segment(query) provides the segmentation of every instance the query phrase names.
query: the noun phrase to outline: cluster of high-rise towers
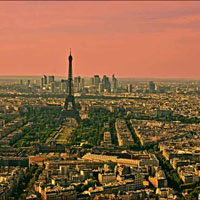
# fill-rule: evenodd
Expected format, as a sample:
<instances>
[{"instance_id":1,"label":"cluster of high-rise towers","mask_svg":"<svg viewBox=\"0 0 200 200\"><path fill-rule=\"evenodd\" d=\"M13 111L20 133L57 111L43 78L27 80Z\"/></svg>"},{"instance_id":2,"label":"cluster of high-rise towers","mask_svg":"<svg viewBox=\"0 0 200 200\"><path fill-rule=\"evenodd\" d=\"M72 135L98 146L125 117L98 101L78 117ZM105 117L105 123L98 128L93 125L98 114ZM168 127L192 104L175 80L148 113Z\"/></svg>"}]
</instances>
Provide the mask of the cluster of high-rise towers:
<instances>
[{"instance_id":1,"label":"cluster of high-rise towers","mask_svg":"<svg viewBox=\"0 0 200 200\"><path fill-rule=\"evenodd\" d=\"M74 77L72 85L73 92L81 92L85 93L90 92L104 93L102 92L111 93L116 93L117 91L117 85L118 81L115 76L114 73L111 78L111 80L108 76L104 75L102 78L98 75L94 75L90 80L80 77L81 76ZM53 92L55 92L55 90L62 92L68 92L69 86L69 80L62 79L60 82L56 82L54 76L49 76L43 75L40 80L40 87L43 89L49 89Z\"/></svg>"},{"instance_id":2,"label":"cluster of high-rise towers","mask_svg":"<svg viewBox=\"0 0 200 200\"><path fill-rule=\"evenodd\" d=\"M117 80L113 73L111 80L105 74L102 78L98 75L94 75L94 77L90 78L89 83L90 86L89 87L85 87L85 79L80 77L80 76L74 78L74 91L77 92L84 92L84 90L90 90L96 92L109 92L107 93L113 92L113 93L117 92Z\"/></svg>"}]
</instances>

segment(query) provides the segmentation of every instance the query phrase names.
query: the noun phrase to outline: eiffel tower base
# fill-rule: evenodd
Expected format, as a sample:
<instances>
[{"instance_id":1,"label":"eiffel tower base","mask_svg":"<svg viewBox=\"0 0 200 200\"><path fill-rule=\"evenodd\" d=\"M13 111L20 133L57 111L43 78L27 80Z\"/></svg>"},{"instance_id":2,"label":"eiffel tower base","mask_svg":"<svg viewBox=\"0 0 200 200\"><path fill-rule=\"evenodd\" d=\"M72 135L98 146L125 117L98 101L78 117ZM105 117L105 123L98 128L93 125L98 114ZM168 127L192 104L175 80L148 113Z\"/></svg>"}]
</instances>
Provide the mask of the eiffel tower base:
<instances>
[{"instance_id":1,"label":"eiffel tower base","mask_svg":"<svg viewBox=\"0 0 200 200\"><path fill-rule=\"evenodd\" d=\"M74 118L76 120L78 124L80 123L81 119L79 115L79 113L76 108L75 100L73 95L68 95L65 100L64 108L62 110L60 115L59 122L60 123L62 124L65 120L66 122L66 118ZM70 102L72 106L70 110L69 107L69 106Z\"/></svg>"},{"instance_id":2,"label":"eiffel tower base","mask_svg":"<svg viewBox=\"0 0 200 200\"><path fill-rule=\"evenodd\" d=\"M74 118L77 122L79 124L81 120L80 115L79 117L79 112L78 111L70 110L63 109L61 112L59 120L60 125L61 124L65 122L67 118Z\"/></svg>"}]
</instances>

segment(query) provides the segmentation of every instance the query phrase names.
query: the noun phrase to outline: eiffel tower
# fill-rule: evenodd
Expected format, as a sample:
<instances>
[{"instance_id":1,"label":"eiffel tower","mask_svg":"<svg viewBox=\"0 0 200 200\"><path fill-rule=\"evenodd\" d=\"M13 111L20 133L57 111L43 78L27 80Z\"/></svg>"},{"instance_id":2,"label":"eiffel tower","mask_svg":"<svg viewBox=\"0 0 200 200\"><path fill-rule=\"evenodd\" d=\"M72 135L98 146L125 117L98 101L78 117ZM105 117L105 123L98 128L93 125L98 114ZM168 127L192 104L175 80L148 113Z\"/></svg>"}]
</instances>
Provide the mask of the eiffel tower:
<instances>
[{"instance_id":1,"label":"eiffel tower","mask_svg":"<svg viewBox=\"0 0 200 200\"><path fill-rule=\"evenodd\" d=\"M72 86L73 88L72 84L73 80L72 75L72 59L73 59L71 54L71 50L70 49L70 54L68 58L69 62L68 80L68 94L65 100L64 108L61 111L60 117L59 119L59 123L61 123L61 124L66 121L67 118L73 118L78 122L76 123L80 123L81 119L79 113L79 112L76 107L75 100L73 93ZM71 103L71 107L70 105Z\"/></svg>"}]
</instances>

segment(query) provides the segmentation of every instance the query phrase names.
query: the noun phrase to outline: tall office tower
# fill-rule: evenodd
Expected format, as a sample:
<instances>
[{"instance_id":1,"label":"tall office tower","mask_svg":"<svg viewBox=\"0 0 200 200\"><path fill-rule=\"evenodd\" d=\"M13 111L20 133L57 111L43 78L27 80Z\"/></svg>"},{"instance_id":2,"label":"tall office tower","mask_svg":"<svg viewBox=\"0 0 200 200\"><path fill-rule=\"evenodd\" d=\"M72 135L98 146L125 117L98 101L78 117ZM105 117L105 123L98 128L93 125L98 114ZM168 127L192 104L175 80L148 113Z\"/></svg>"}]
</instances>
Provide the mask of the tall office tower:
<instances>
[{"instance_id":1,"label":"tall office tower","mask_svg":"<svg viewBox=\"0 0 200 200\"><path fill-rule=\"evenodd\" d=\"M80 91L81 77L79 75L78 77L74 77L74 89L77 93L78 92Z\"/></svg>"},{"instance_id":2,"label":"tall office tower","mask_svg":"<svg viewBox=\"0 0 200 200\"><path fill-rule=\"evenodd\" d=\"M50 84L55 81L55 77L53 76L48 76L47 83L48 84Z\"/></svg>"},{"instance_id":3,"label":"tall office tower","mask_svg":"<svg viewBox=\"0 0 200 200\"><path fill-rule=\"evenodd\" d=\"M22 85L23 85L23 80L20 80L19 84Z\"/></svg>"},{"instance_id":4,"label":"tall office tower","mask_svg":"<svg viewBox=\"0 0 200 200\"><path fill-rule=\"evenodd\" d=\"M128 93L132 93L132 88L133 90L132 84L128 84L127 87L127 89Z\"/></svg>"},{"instance_id":5,"label":"tall office tower","mask_svg":"<svg viewBox=\"0 0 200 200\"><path fill-rule=\"evenodd\" d=\"M68 82L67 80L63 80L62 78L61 83L61 91L63 92L67 92L67 88Z\"/></svg>"},{"instance_id":6,"label":"tall office tower","mask_svg":"<svg viewBox=\"0 0 200 200\"><path fill-rule=\"evenodd\" d=\"M156 91L155 90L155 83L153 81L149 81L149 90L152 92Z\"/></svg>"},{"instance_id":7,"label":"tall office tower","mask_svg":"<svg viewBox=\"0 0 200 200\"><path fill-rule=\"evenodd\" d=\"M69 62L68 80L68 94L65 100L64 108L62 109L59 120L59 123L61 123L65 122L67 118L72 118L76 119L77 123L79 123L81 119L79 115L79 113L77 109L76 108L75 99L73 93L73 88L72 84L73 80L72 75L72 57L71 52L70 50L70 54L68 58Z\"/></svg>"},{"instance_id":8,"label":"tall office tower","mask_svg":"<svg viewBox=\"0 0 200 200\"><path fill-rule=\"evenodd\" d=\"M79 83L79 77L74 77L74 87L77 87Z\"/></svg>"},{"instance_id":9,"label":"tall office tower","mask_svg":"<svg viewBox=\"0 0 200 200\"><path fill-rule=\"evenodd\" d=\"M40 82L40 87L43 88L44 86L44 77L41 77Z\"/></svg>"},{"instance_id":10,"label":"tall office tower","mask_svg":"<svg viewBox=\"0 0 200 200\"><path fill-rule=\"evenodd\" d=\"M94 77L91 77L90 80L90 84L93 85L94 85Z\"/></svg>"},{"instance_id":11,"label":"tall office tower","mask_svg":"<svg viewBox=\"0 0 200 200\"><path fill-rule=\"evenodd\" d=\"M83 78L81 78L80 86L80 90L83 91L84 89L85 83L85 79Z\"/></svg>"},{"instance_id":12,"label":"tall office tower","mask_svg":"<svg viewBox=\"0 0 200 200\"><path fill-rule=\"evenodd\" d=\"M55 91L55 82L51 82L51 92L54 93Z\"/></svg>"},{"instance_id":13,"label":"tall office tower","mask_svg":"<svg viewBox=\"0 0 200 200\"><path fill-rule=\"evenodd\" d=\"M101 80L100 79L99 75L94 75L94 85L98 88Z\"/></svg>"},{"instance_id":14,"label":"tall office tower","mask_svg":"<svg viewBox=\"0 0 200 200\"><path fill-rule=\"evenodd\" d=\"M117 91L117 80L114 75L113 73L111 83L111 92L116 93Z\"/></svg>"},{"instance_id":15,"label":"tall office tower","mask_svg":"<svg viewBox=\"0 0 200 200\"><path fill-rule=\"evenodd\" d=\"M109 93L111 90L111 85L109 79L106 75L104 75L102 81L102 82L104 85L104 89L106 89Z\"/></svg>"},{"instance_id":16,"label":"tall office tower","mask_svg":"<svg viewBox=\"0 0 200 200\"><path fill-rule=\"evenodd\" d=\"M47 76L45 75L43 75L43 80L44 78L43 84L46 85L47 83Z\"/></svg>"},{"instance_id":17,"label":"tall office tower","mask_svg":"<svg viewBox=\"0 0 200 200\"><path fill-rule=\"evenodd\" d=\"M28 80L27 82L27 86L30 87L31 87L31 80Z\"/></svg>"},{"instance_id":18,"label":"tall office tower","mask_svg":"<svg viewBox=\"0 0 200 200\"><path fill-rule=\"evenodd\" d=\"M105 84L101 83L99 85L99 93L105 92L104 91L104 85Z\"/></svg>"},{"instance_id":19,"label":"tall office tower","mask_svg":"<svg viewBox=\"0 0 200 200\"><path fill-rule=\"evenodd\" d=\"M79 87L78 77L74 77L74 81L73 88L74 92L78 92L78 85Z\"/></svg>"}]
</instances>

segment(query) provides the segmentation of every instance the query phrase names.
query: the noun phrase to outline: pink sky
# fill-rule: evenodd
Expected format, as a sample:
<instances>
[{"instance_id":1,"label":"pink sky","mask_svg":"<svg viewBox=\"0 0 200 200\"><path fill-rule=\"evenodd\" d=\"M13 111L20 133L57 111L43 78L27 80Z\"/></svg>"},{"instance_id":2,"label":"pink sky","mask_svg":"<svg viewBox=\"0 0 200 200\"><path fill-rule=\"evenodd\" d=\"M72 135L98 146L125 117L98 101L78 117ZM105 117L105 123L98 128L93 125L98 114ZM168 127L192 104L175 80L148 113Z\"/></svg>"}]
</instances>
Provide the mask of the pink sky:
<instances>
[{"instance_id":1,"label":"pink sky","mask_svg":"<svg viewBox=\"0 0 200 200\"><path fill-rule=\"evenodd\" d=\"M67 76L67 67L68 65L67 58L70 46L72 48L74 75L87 76L91 76L97 74L101 75L106 74L110 76L113 72L118 77L192 78L200 78L200 2L163 2L112 2L100 1L80 2L57 2L53 1L47 2L26 2L0 2L0 75L35 75L50 74L63 76Z\"/></svg>"}]
</instances>

